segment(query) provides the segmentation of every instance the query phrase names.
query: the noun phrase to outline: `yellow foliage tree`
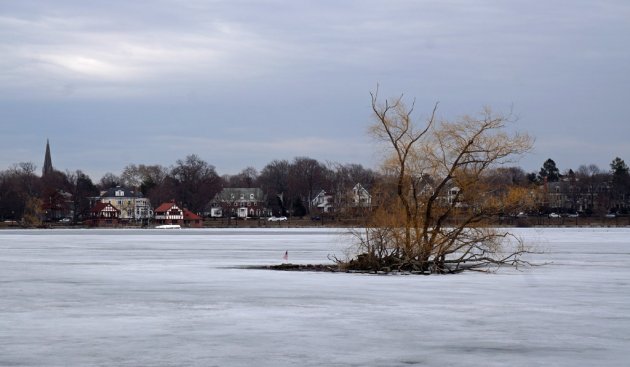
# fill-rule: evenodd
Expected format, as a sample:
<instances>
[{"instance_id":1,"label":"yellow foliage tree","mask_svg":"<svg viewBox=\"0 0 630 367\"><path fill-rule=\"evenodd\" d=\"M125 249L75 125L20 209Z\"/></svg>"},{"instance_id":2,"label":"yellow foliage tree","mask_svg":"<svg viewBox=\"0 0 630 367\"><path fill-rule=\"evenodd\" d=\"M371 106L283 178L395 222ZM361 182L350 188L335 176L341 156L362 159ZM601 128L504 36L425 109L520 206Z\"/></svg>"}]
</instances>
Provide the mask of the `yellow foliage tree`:
<instances>
[{"instance_id":1,"label":"yellow foliage tree","mask_svg":"<svg viewBox=\"0 0 630 367\"><path fill-rule=\"evenodd\" d=\"M391 101L378 102L378 90L372 94L372 107L376 122L370 127L371 134L388 147L382 168L388 181L381 184L378 207L367 227L356 234L359 241L359 256L343 265L350 269L371 270L402 270L418 272L443 273L472 269L488 269L489 265L524 264L521 257L526 251L522 243L508 232L487 226L489 218L502 212L512 212L528 206L528 191L517 187L504 187L493 184L490 173L494 168L512 161L532 148L533 139L526 134L509 134L504 130L509 119L486 108L477 116L465 116L456 121L436 121L437 103L425 122L419 128L412 118L414 106L406 107L402 96Z\"/></svg>"}]
</instances>

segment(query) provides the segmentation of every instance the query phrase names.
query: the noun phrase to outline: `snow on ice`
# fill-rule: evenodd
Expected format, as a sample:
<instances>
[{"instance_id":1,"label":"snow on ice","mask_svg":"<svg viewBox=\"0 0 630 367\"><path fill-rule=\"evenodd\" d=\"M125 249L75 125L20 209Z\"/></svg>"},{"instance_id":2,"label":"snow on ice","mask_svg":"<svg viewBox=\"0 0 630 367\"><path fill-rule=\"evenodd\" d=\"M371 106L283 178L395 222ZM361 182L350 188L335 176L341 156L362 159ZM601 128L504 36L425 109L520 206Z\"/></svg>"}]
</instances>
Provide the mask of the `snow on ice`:
<instances>
[{"instance_id":1,"label":"snow on ice","mask_svg":"<svg viewBox=\"0 0 630 367\"><path fill-rule=\"evenodd\" d=\"M349 244L342 231L323 229L250 230L0 230L0 366L504 366L626 366L630 344L630 229L622 228L515 229L531 245L543 252L529 257L544 266L522 270L504 269L495 274L469 273L445 276L388 276L252 270L240 266L281 264L286 250L291 263L327 263L329 254L343 255Z\"/></svg>"}]
</instances>

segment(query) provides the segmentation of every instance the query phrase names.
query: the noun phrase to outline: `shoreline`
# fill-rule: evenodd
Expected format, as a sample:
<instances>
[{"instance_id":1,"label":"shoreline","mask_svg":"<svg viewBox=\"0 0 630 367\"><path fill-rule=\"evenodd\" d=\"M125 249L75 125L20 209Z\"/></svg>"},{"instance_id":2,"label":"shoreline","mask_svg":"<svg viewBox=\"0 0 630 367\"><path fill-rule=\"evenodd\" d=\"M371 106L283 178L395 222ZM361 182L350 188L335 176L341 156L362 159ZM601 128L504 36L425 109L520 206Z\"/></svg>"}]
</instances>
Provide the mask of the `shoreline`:
<instances>
[{"instance_id":1,"label":"shoreline","mask_svg":"<svg viewBox=\"0 0 630 367\"><path fill-rule=\"evenodd\" d=\"M339 219L341 218L314 221L309 218L290 218L286 221L280 222L271 222L264 218L259 218L246 220L221 218L221 219L205 219L201 227L182 227L182 229L227 228L268 228L272 229L289 228L358 228L365 227L366 220L364 218L358 219ZM486 226L501 228L601 228L630 227L630 215L612 218L587 217L573 218L559 218L537 217L500 219L489 221ZM144 225L126 224L108 227L92 227L82 224L75 225L64 223L50 222L34 227L24 227L15 222L10 223L0 222L0 230L5 229L106 229L155 229L157 224Z\"/></svg>"}]
</instances>

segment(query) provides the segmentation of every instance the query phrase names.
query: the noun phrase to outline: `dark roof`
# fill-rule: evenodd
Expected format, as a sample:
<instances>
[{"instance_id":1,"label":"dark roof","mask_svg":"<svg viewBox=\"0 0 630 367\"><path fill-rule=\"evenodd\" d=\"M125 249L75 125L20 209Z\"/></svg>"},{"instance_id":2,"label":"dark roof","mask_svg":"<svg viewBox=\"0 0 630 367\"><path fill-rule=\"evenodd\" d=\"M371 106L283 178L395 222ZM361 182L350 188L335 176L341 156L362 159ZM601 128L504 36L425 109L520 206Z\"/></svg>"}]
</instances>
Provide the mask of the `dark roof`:
<instances>
[{"instance_id":1,"label":"dark roof","mask_svg":"<svg viewBox=\"0 0 630 367\"><path fill-rule=\"evenodd\" d=\"M125 187L117 186L110 188L105 192L101 195L101 198L111 198L116 197L133 198L131 197L139 198L143 197L142 193ZM118 193L120 195L115 195Z\"/></svg>"},{"instance_id":2,"label":"dark roof","mask_svg":"<svg viewBox=\"0 0 630 367\"><path fill-rule=\"evenodd\" d=\"M53 173L54 170L52 164L50 149L49 142L47 138L44 163L42 170L42 176Z\"/></svg>"},{"instance_id":3,"label":"dark roof","mask_svg":"<svg viewBox=\"0 0 630 367\"><path fill-rule=\"evenodd\" d=\"M215 196L213 200L214 202L229 201L249 201L252 194L255 196L253 200L260 201L265 201L263 190L259 188L225 188Z\"/></svg>"}]
</instances>

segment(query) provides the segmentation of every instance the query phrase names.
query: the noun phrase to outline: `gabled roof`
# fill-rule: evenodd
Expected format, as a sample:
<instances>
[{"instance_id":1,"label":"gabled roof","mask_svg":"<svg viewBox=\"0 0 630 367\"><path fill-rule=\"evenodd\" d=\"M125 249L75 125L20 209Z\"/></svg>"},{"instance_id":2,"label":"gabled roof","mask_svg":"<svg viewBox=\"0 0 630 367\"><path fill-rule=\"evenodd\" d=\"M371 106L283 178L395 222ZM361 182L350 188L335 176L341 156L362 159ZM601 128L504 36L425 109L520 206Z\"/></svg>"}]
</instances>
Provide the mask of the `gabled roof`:
<instances>
[{"instance_id":1,"label":"gabled roof","mask_svg":"<svg viewBox=\"0 0 630 367\"><path fill-rule=\"evenodd\" d=\"M187 209L184 209L184 220L201 220L202 218L198 215L192 212Z\"/></svg>"},{"instance_id":2,"label":"gabled roof","mask_svg":"<svg viewBox=\"0 0 630 367\"><path fill-rule=\"evenodd\" d=\"M364 192L369 195L369 193L367 189L360 183L357 183L353 188L353 190Z\"/></svg>"},{"instance_id":3,"label":"gabled roof","mask_svg":"<svg viewBox=\"0 0 630 367\"><path fill-rule=\"evenodd\" d=\"M178 209L180 209L176 204L175 202L167 202L162 204L155 209L155 213L161 212L165 212L169 210L174 207Z\"/></svg>"},{"instance_id":4,"label":"gabled roof","mask_svg":"<svg viewBox=\"0 0 630 367\"><path fill-rule=\"evenodd\" d=\"M334 196L334 193L330 192L326 190L322 189L323 190L315 191L314 192L315 194L313 198L316 199L314 198L329 196Z\"/></svg>"},{"instance_id":5,"label":"gabled roof","mask_svg":"<svg viewBox=\"0 0 630 367\"><path fill-rule=\"evenodd\" d=\"M96 213L102 212L106 209L109 209L106 211L112 211L121 212L118 209L109 203L98 202L92 207L91 212Z\"/></svg>"}]
</instances>

